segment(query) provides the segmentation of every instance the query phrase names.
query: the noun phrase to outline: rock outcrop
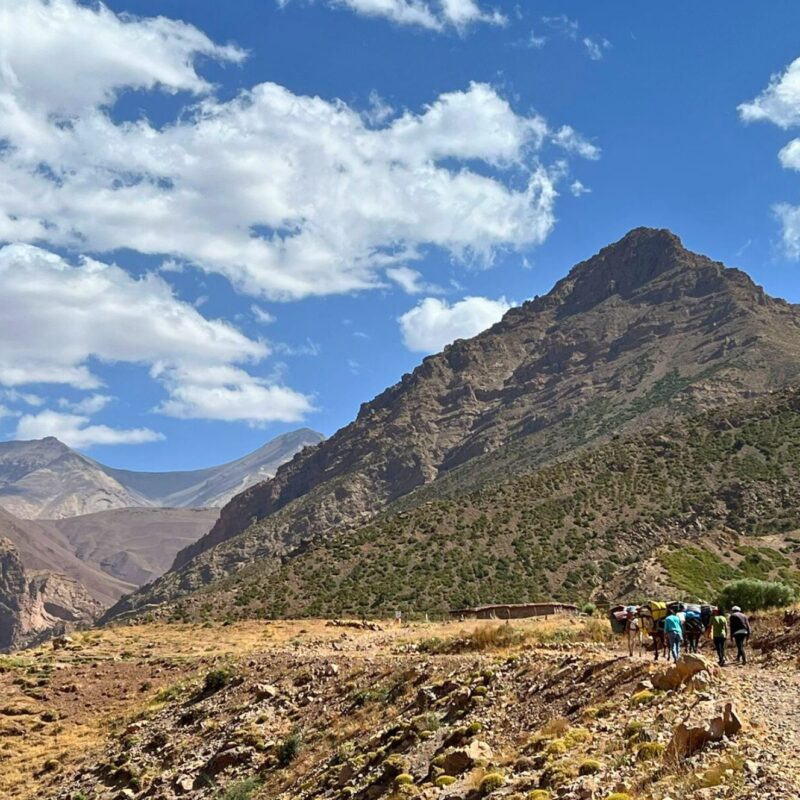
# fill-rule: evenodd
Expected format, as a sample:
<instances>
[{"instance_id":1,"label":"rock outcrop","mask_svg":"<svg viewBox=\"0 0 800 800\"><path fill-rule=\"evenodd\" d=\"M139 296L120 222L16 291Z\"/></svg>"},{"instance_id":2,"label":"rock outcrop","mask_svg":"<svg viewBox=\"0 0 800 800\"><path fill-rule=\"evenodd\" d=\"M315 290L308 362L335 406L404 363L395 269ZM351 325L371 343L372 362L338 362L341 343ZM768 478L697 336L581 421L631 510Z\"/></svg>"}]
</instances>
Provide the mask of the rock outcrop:
<instances>
[{"instance_id":1,"label":"rock outcrop","mask_svg":"<svg viewBox=\"0 0 800 800\"><path fill-rule=\"evenodd\" d=\"M0 652L20 648L37 642L76 626L93 622L102 611L102 606L90 596L78 582L57 573L42 571L27 572L18 553L11 540L0 538Z\"/></svg>"}]
</instances>

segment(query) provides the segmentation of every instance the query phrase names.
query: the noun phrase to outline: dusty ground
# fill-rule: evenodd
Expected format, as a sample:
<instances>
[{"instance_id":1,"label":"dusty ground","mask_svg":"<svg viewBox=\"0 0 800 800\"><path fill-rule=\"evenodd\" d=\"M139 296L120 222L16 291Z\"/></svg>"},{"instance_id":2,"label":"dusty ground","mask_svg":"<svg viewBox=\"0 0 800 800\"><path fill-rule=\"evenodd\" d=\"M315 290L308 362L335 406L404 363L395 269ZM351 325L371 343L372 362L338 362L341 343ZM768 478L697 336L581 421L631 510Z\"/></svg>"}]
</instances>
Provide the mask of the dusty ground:
<instances>
[{"instance_id":1,"label":"dusty ground","mask_svg":"<svg viewBox=\"0 0 800 800\"><path fill-rule=\"evenodd\" d=\"M486 773L504 776L492 796L520 799L539 789L554 797L607 798L616 790L637 798L800 798L800 716L795 712L800 691L800 663L793 652L777 651L745 668L727 667L702 689L650 693L646 688L657 671L647 658L629 659L618 642L606 642L605 622L555 619L521 621L506 640L500 626L469 623L386 625L380 630L334 627L320 621L191 625L145 625L79 633L66 651L47 647L0 660L0 797L15 800L37 797L82 800L109 798L283 798L478 797ZM708 716L730 699L745 722L745 731L679 763L665 753L674 727L684 716ZM440 786L442 757L472 744L483 753L448 786ZM208 694L203 691L205 677L219 669L228 676L226 686ZM296 732L303 740L290 764L281 762L281 748ZM393 758L414 784L400 785L387 764ZM639 753L643 743L655 744L656 758L647 761ZM645 741L630 737L631 722L642 727ZM594 774L579 775L589 761L598 763Z\"/></svg>"}]
</instances>

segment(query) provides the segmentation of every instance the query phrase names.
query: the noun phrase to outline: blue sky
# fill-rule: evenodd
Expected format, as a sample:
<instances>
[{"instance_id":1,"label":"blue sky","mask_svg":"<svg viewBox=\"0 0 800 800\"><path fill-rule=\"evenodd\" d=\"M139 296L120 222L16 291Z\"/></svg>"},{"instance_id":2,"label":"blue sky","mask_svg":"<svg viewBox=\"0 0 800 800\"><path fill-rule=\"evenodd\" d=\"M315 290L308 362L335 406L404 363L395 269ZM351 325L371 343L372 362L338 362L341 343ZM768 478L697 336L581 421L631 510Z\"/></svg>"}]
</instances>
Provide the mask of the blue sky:
<instances>
[{"instance_id":1,"label":"blue sky","mask_svg":"<svg viewBox=\"0 0 800 800\"><path fill-rule=\"evenodd\" d=\"M193 468L236 458L281 432L306 424L329 435L352 419L361 405L454 336L472 334L496 320L508 305L547 291L572 266L639 224L673 229L689 247L747 271L771 293L798 302L800 158L790 146L800 119L799 8L791 2L663 6L635 3L391 0L395 15L374 13L374 0L237 0L110 0L105 7L66 0L0 0L0 49L10 69L0 75L0 285L7 300L0 314L0 429L3 439L55 434L111 465L145 469Z\"/></svg>"}]
</instances>

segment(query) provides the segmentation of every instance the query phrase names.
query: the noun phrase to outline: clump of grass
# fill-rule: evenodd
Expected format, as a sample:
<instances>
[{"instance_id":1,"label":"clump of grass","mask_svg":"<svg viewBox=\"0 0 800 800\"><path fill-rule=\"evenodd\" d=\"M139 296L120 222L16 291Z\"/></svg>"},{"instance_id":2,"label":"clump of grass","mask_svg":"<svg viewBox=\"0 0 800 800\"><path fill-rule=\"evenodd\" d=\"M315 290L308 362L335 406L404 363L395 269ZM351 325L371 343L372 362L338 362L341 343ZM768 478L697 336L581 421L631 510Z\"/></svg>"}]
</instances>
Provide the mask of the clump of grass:
<instances>
[{"instance_id":1,"label":"clump of grass","mask_svg":"<svg viewBox=\"0 0 800 800\"><path fill-rule=\"evenodd\" d=\"M505 783L505 778L501 773L493 772L485 775L480 782L479 789L481 795L485 796L502 787Z\"/></svg>"},{"instance_id":2,"label":"clump of grass","mask_svg":"<svg viewBox=\"0 0 800 800\"><path fill-rule=\"evenodd\" d=\"M526 800L551 800L552 795L548 790L542 789L538 789L530 792L526 795Z\"/></svg>"},{"instance_id":3,"label":"clump of grass","mask_svg":"<svg viewBox=\"0 0 800 800\"><path fill-rule=\"evenodd\" d=\"M439 788L444 788L451 785L457 781L455 777L447 775L442 775L437 777L435 781L435 786Z\"/></svg>"},{"instance_id":4,"label":"clump of grass","mask_svg":"<svg viewBox=\"0 0 800 800\"><path fill-rule=\"evenodd\" d=\"M261 785L261 779L257 777L253 777L239 781L233 784L226 789L219 796L221 800L248 800Z\"/></svg>"},{"instance_id":5,"label":"clump of grass","mask_svg":"<svg viewBox=\"0 0 800 800\"><path fill-rule=\"evenodd\" d=\"M638 761L651 761L659 759L664 753L665 747L662 743L656 742L645 742L638 747L636 757Z\"/></svg>"},{"instance_id":6,"label":"clump of grass","mask_svg":"<svg viewBox=\"0 0 800 800\"><path fill-rule=\"evenodd\" d=\"M642 705L651 702L655 698L655 694L651 691L647 689L644 689L632 695L630 699L631 705L636 706Z\"/></svg>"},{"instance_id":7,"label":"clump of grass","mask_svg":"<svg viewBox=\"0 0 800 800\"><path fill-rule=\"evenodd\" d=\"M302 735L300 731L295 729L276 747L276 755L279 765L285 767L295 760L299 753L302 746Z\"/></svg>"},{"instance_id":8,"label":"clump of grass","mask_svg":"<svg viewBox=\"0 0 800 800\"><path fill-rule=\"evenodd\" d=\"M401 773L394 778L394 782L396 786L411 785L414 781L413 775L405 772Z\"/></svg>"},{"instance_id":9,"label":"clump of grass","mask_svg":"<svg viewBox=\"0 0 800 800\"><path fill-rule=\"evenodd\" d=\"M580 763L578 770L579 775L590 775L595 774L602 769L601 763L596 759L589 758Z\"/></svg>"}]
</instances>

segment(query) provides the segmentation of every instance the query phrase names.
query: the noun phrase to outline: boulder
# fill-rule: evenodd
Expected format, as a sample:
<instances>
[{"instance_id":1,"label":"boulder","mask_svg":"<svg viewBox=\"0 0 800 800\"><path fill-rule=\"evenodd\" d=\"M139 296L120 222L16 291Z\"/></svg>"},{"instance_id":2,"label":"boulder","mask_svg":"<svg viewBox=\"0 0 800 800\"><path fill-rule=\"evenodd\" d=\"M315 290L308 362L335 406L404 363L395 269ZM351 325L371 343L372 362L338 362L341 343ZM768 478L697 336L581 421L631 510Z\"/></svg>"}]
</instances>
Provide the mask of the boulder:
<instances>
[{"instance_id":1,"label":"boulder","mask_svg":"<svg viewBox=\"0 0 800 800\"><path fill-rule=\"evenodd\" d=\"M715 672L716 668L711 661L698 654L685 654L676 664L653 674L651 679L653 687L660 690L675 690L688 683L701 673L706 673L709 684Z\"/></svg>"},{"instance_id":2,"label":"boulder","mask_svg":"<svg viewBox=\"0 0 800 800\"><path fill-rule=\"evenodd\" d=\"M279 691L274 685L261 683L256 685L254 690L256 695L257 700L273 699L279 695Z\"/></svg>"},{"instance_id":3,"label":"boulder","mask_svg":"<svg viewBox=\"0 0 800 800\"><path fill-rule=\"evenodd\" d=\"M492 749L484 742L475 739L469 744L446 753L440 766L446 775L457 776L472 768L480 761L489 762L492 757Z\"/></svg>"},{"instance_id":4,"label":"boulder","mask_svg":"<svg viewBox=\"0 0 800 800\"><path fill-rule=\"evenodd\" d=\"M680 758L688 758L705 747L708 743L722 740L724 736L731 737L741 732L742 724L731 703L727 703L724 707L723 712L704 724L688 724L682 722L674 729L672 739L668 749Z\"/></svg>"}]
</instances>

